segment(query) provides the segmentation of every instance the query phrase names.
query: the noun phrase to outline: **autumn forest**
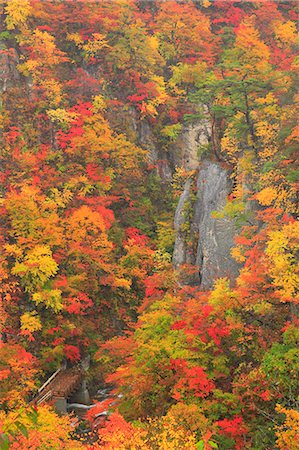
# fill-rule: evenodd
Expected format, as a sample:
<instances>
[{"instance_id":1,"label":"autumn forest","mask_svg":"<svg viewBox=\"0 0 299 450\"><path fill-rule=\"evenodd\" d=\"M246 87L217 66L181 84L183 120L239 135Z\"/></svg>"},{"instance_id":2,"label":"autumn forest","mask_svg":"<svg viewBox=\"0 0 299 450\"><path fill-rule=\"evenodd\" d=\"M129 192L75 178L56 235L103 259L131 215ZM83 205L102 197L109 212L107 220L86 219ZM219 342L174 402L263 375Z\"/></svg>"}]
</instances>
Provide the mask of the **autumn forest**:
<instances>
[{"instance_id":1,"label":"autumn forest","mask_svg":"<svg viewBox=\"0 0 299 450\"><path fill-rule=\"evenodd\" d=\"M299 450L299 304L298 238L299 132L296 105L298 98L298 2L289 0L1 0L0 5L0 279L0 450L214 450Z\"/></svg>"}]
</instances>

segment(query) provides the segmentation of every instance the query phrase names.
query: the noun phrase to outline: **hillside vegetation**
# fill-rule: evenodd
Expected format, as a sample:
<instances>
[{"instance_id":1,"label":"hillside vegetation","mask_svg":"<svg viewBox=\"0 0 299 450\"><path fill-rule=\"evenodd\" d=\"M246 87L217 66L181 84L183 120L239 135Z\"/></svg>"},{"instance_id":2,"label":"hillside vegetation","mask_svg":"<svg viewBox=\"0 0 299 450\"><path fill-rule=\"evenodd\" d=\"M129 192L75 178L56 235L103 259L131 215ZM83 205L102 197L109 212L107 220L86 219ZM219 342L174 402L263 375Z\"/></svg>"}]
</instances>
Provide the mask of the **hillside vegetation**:
<instances>
[{"instance_id":1,"label":"hillside vegetation","mask_svg":"<svg viewBox=\"0 0 299 450\"><path fill-rule=\"evenodd\" d=\"M1 2L0 47L1 98L0 193L0 269L1 285L0 308L0 449L209 450L214 449L299 450L299 410L298 223L296 219L298 183L298 101L297 2L196 0L192 1L101 0L11 0ZM183 235L188 255L194 247L194 202L199 191L195 181L204 161L213 162L227 174L231 187L223 208L212 213L212 217L234 223L235 239L229 255L238 263L238 273L211 280L211 289L200 284L200 267L187 258L184 264L171 264L178 231ZM110 385L116 390L113 397L89 410L85 419L92 431L80 438L73 415L58 416L51 404L33 408L28 404L44 381L64 363L71 368L90 355L89 386ZM206 139L198 141L192 167L188 161L191 151L183 134L200 126L207 128ZM179 231L173 227L175 212L187 182L190 190ZM99 425L97 418L103 411L109 411Z\"/></svg>"}]
</instances>

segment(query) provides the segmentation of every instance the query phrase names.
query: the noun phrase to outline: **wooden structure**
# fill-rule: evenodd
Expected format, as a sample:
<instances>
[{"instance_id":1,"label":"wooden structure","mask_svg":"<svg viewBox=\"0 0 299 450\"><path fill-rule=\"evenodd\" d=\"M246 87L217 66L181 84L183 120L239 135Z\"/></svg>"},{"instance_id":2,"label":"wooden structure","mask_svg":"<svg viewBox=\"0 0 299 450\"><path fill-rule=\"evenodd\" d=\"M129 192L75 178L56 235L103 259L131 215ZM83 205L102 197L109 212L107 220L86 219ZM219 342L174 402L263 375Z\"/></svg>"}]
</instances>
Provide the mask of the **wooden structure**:
<instances>
[{"instance_id":1,"label":"wooden structure","mask_svg":"<svg viewBox=\"0 0 299 450\"><path fill-rule=\"evenodd\" d=\"M39 390L38 394L36 396L29 404L38 406L49 402L53 403L58 411L62 413L67 412L66 405L67 407L67 401L81 386L84 376L84 371L79 367L74 367L67 369L58 369L46 382Z\"/></svg>"}]
</instances>

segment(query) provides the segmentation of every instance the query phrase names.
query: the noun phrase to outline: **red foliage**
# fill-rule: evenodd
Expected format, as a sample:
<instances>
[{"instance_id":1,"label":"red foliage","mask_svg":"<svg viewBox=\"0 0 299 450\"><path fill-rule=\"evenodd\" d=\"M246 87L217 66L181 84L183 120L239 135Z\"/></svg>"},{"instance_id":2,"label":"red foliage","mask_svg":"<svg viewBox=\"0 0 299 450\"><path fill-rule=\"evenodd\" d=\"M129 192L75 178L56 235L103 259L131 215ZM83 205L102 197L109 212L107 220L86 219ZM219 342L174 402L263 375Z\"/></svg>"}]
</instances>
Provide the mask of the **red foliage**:
<instances>
[{"instance_id":1,"label":"red foliage","mask_svg":"<svg viewBox=\"0 0 299 450\"><path fill-rule=\"evenodd\" d=\"M80 292L78 293L77 293L76 297L69 297L65 300L66 304L66 310L71 314L77 314L82 315L86 314L86 310L91 307L93 306L93 302L85 293L81 292Z\"/></svg>"},{"instance_id":2,"label":"red foliage","mask_svg":"<svg viewBox=\"0 0 299 450\"><path fill-rule=\"evenodd\" d=\"M135 245L145 246L149 244L149 238L140 231L139 229L131 227L126 229L126 234L128 241L129 241Z\"/></svg>"},{"instance_id":3,"label":"red foliage","mask_svg":"<svg viewBox=\"0 0 299 450\"><path fill-rule=\"evenodd\" d=\"M71 345L64 345L64 353L67 359L72 362L75 362L80 360L80 351L78 347Z\"/></svg>"},{"instance_id":4,"label":"red foliage","mask_svg":"<svg viewBox=\"0 0 299 450\"><path fill-rule=\"evenodd\" d=\"M187 325L186 321L180 320L176 322L171 326L171 329L175 330L179 330L184 329Z\"/></svg>"},{"instance_id":5,"label":"red foliage","mask_svg":"<svg viewBox=\"0 0 299 450\"><path fill-rule=\"evenodd\" d=\"M215 3L215 10L218 17L211 21L215 24L221 24L238 26L243 19L245 15L245 11L240 8L235 6L229 2L225 2L221 0L220 1L216 0ZM222 28L220 31L224 30Z\"/></svg>"},{"instance_id":6,"label":"red foliage","mask_svg":"<svg viewBox=\"0 0 299 450\"><path fill-rule=\"evenodd\" d=\"M18 137L21 136L21 132L20 132L19 128L14 126L15 127L10 127L10 129L8 132L4 133L4 137L8 145L10 145L16 143Z\"/></svg>"},{"instance_id":7,"label":"red foliage","mask_svg":"<svg viewBox=\"0 0 299 450\"><path fill-rule=\"evenodd\" d=\"M247 432L246 428L244 424L243 418L239 416L236 416L232 419L224 419L217 422L218 427L219 426L220 430L220 434L222 434L234 439L236 443L236 450L240 450L245 447L243 447L244 442L243 437L243 435Z\"/></svg>"},{"instance_id":8,"label":"red foliage","mask_svg":"<svg viewBox=\"0 0 299 450\"><path fill-rule=\"evenodd\" d=\"M93 428L96 424L96 420L100 415L105 416L111 404L115 402L115 398L114 397L110 397L103 401L95 403L88 411L86 414L87 419Z\"/></svg>"},{"instance_id":9,"label":"red foliage","mask_svg":"<svg viewBox=\"0 0 299 450\"><path fill-rule=\"evenodd\" d=\"M174 387L174 392L173 397L177 400L181 399L185 394L193 395L196 397L203 398L208 396L215 387L214 381L210 380L202 367L198 366L190 368L187 367L187 362L181 359L177 359L175 360L171 360L171 368L175 371L179 378L179 380Z\"/></svg>"},{"instance_id":10,"label":"red foliage","mask_svg":"<svg viewBox=\"0 0 299 450\"><path fill-rule=\"evenodd\" d=\"M224 322L220 319L215 319L215 321L208 327L207 331L208 335L212 338L217 346L220 346L221 342L221 338L225 337L229 335L230 331L229 327L225 324L222 323Z\"/></svg>"},{"instance_id":11,"label":"red foliage","mask_svg":"<svg viewBox=\"0 0 299 450\"><path fill-rule=\"evenodd\" d=\"M150 298L152 300L159 298L164 292L161 288L161 278L160 274L154 274L154 275L147 277L148 278L144 281L145 289L145 296L146 298Z\"/></svg>"}]
</instances>

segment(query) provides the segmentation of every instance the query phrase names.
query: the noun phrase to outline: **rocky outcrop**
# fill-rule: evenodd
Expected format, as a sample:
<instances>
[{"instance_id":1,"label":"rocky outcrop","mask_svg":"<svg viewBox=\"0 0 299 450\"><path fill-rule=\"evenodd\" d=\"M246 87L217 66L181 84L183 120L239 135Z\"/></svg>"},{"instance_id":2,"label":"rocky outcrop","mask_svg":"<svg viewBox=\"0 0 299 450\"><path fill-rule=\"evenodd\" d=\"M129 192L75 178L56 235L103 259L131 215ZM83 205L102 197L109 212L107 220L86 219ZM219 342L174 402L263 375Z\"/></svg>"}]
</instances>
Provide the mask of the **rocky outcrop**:
<instances>
[{"instance_id":1,"label":"rocky outcrop","mask_svg":"<svg viewBox=\"0 0 299 450\"><path fill-rule=\"evenodd\" d=\"M185 184L183 192L180 197L176 210L174 220L174 227L176 236L174 249L173 256L173 264L176 269L181 265L187 262L188 258L187 256L186 233L184 226L190 219L189 215L187 211L188 206L188 202L190 202L190 191L192 180L188 179Z\"/></svg>"},{"instance_id":2,"label":"rocky outcrop","mask_svg":"<svg viewBox=\"0 0 299 450\"><path fill-rule=\"evenodd\" d=\"M180 135L171 147L171 151L173 155L174 165L182 167L187 171L190 171L198 169L200 161L200 153L202 149L208 146L211 133L209 122L205 119L200 120L200 121L184 126Z\"/></svg>"},{"instance_id":3,"label":"rocky outcrop","mask_svg":"<svg viewBox=\"0 0 299 450\"><path fill-rule=\"evenodd\" d=\"M233 220L226 218L216 218L211 214L215 211L221 211L225 205L227 197L231 190L231 186L227 170L218 163L207 160L201 163L196 182L197 196L192 202L190 217L183 213L188 203L190 209L190 192L191 180L187 181L176 210L175 219L176 240L173 257L173 264L176 269L185 263L196 265L197 282L204 290L212 287L215 279L226 276L234 279L238 272L238 265L232 258L230 254L231 249L234 245L234 237L236 232ZM190 255L190 241L194 242L192 255ZM185 226L186 220L190 222L187 232Z\"/></svg>"},{"instance_id":4,"label":"rocky outcrop","mask_svg":"<svg viewBox=\"0 0 299 450\"><path fill-rule=\"evenodd\" d=\"M170 181L172 177L172 173L169 160L162 155L159 146L152 130L148 122L145 119L143 120L136 121L137 141L140 146L148 151L148 157L150 162L156 165L159 174L162 180L166 181Z\"/></svg>"},{"instance_id":5,"label":"rocky outcrop","mask_svg":"<svg viewBox=\"0 0 299 450\"><path fill-rule=\"evenodd\" d=\"M138 121L135 119L136 126L136 130L138 138L139 144L144 148L148 150L149 154L149 158L151 162L156 162L159 158L159 156L157 146L152 130L150 126L146 120L142 120Z\"/></svg>"},{"instance_id":6,"label":"rocky outcrop","mask_svg":"<svg viewBox=\"0 0 299 450\"><path fill-rule=\"evenodd\" d=\"M124 133L128 138L128 139L147 151L147 158L150 164L154 164L156 167L162 181L170 181L172 178L172 164L165 153L161 148L150 124L145 118L141 118L137 110L132 107L130 107L125 110L118 109L117 113L113 110L108 110L107 113L109 121L113 129L120 133Z\"/></svg>"},{"instance_id":7,"label":"rocky outcrop","mask_svg":"<svg viewBox=\"0 0 299 450\"><path fill-rule=\"evenodd\" d=\"M216 218L212 216L213 211L221 211L225 205L228 196L231 190L231 186L227 170L218 163L209 161L205 161L200 169L197 181L197 199L195 203L194 216L194 224L198 226L198 242L196 258L196 263L200 271L201 281L201 285L204 289L212 287L213 283L216 278L226 276L233 279L238 273L238 265L232 258L230 253L231 249L234 245L234 237L236 233L235 226L233 220L225 217L221 218Z\"/></svg>"},{"instance_id":8,"label":"rocky outcrop","mask_svg":"<svg viewBox=\"0 0 299 450\"><path fill-rule=\"evenodd\" d=\"M176 236L173 257L173 265L177 269L187 263L190 267L190 276L184 277L190 283L199 285L204 289L209 289L217 278L225 276L235 278L239 268L229 253L234 245L235 228L233 221L226 218L216 218L212 216L212 211L221 211L231 190L228 172L220 163L207 160L201 161L203 150L208 149L211 138L211 128L207 118L203 118L195 123L184 125L180 134L174 143L165 148L160 148L159 143L150 125L145 119L141 120L136 110L132 108L124 113L123 124L121 124L121 116L111 117L112 121L117 119L116 128L125 129L131 136L136 143L147 150L149 161L156 165L162 181L170 181L175 167L181 167L190 173L190 177L186 182L177 206L174 219L174 227ZM197 179L193 178L195 170L198 174Z\"/></svg>"},{"instance_id":9,"label":"rocky outcrop","mask_svg":"<svg viewBox=\"0 0 299 450\"><path fill-rule=\"evenodd\" d=\"M12 86L19 81L20 77L17 67L19 60L16 50L12 48L8 49L2 44L0 46L0 95L6 92L8 88Z\"/></svg>"}]
</instances>

